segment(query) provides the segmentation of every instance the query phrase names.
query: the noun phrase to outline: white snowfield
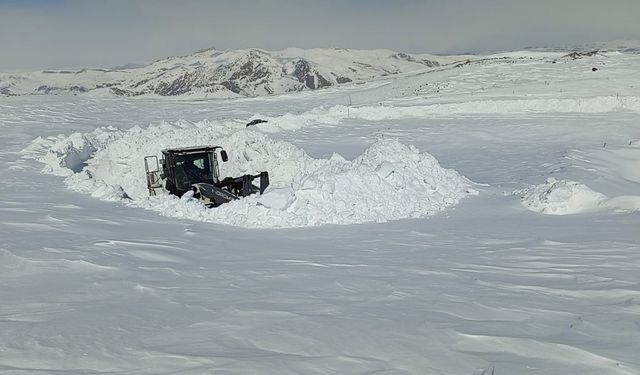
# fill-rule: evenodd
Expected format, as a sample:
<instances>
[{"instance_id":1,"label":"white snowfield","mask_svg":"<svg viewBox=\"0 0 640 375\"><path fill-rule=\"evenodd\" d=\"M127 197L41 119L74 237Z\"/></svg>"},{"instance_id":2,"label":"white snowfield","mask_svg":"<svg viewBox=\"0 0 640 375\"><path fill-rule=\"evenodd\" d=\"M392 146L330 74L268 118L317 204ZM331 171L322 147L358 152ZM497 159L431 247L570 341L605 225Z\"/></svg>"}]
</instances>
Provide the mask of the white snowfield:
<instances>
[{"instance_id":1,"label":"white snowfield","mask_svg":"<svg viewBox=\"0 0 640 375\"><path fill-rule=\"evenodd\" d=\"M640 55L616 52L566 58L567 52L516 52L476 58L464 63L389 76L367 82L279 96L199 101L50 96L0 98L0 174L0 374L373 374L550 374L631 375L640 374L640 95ZM163 148L210 144L224 146L231 159L220 166L223 176L269 171L272 183L265 193L208 210L192 197L149 196L145 185L143 156L158 155ZM245 123L256 118L269 120L246 129Z\"/></svg>"}]
</instances>

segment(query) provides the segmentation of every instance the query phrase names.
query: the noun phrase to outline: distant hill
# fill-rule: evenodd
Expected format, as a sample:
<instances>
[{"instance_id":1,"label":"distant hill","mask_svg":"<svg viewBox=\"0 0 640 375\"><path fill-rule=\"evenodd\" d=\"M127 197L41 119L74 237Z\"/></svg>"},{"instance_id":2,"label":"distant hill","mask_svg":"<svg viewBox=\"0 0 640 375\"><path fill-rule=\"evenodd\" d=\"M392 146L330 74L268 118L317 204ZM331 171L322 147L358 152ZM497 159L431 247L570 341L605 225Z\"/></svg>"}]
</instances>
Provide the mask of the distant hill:
<instances>
[{"instance_id":1,"label":"distant hill","mask_svg":"<svg viewBox=\"0 0 640 375\"><path fill-rule=\"evenodd\" d=\"M212 49L200 51L190 55L163 59L142 67L129 66L112 69L54 70L20 73L0 73L0 95L8 96L19 95L83 95L219 97L258 96L310 90L354 82L363 82L384 76L432 68L454 61L458 58L420 54L410 54L388 50L300 49L291 48L276 52L257 49L249 49L222 51Z\"/></svg>"}]
</instances>

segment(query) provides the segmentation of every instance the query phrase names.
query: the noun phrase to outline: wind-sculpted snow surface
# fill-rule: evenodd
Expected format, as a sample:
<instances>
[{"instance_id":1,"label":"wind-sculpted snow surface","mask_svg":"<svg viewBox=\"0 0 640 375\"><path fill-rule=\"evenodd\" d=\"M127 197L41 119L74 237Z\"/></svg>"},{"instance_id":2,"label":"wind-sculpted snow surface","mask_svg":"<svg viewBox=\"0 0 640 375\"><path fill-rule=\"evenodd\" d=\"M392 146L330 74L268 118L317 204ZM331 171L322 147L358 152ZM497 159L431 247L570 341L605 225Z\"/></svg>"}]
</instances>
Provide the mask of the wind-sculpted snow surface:
<instances>
[{"instance_id":1,"label":"wind-sculpted snow surface","mask_svg":"<svg viewBox=\"0 0 640 375\"><path fill-rule=\"evenodd\" d=\"M49 96L0 98L0 176L0 374L220 374L495 374L640 375L638 328L640 308L640 211L640 155L639 112L631 105L640 85L640 55L609 54L575 59L558 56L521 54L517 59L499 57L419 74L394 75L377 82L268 98L197 101L180 101ZM226 146L232 161L221 165L224 176L269 170L273 184L266 194L209 210L190 198L147 197L142 156L160 153L161 148L210 143ZM354 225L330 225L282 230L240 228L210 222L258 227L295 226L388 219L438 213L427 218ZM473 185L406 144L428 151L442 163L478 183ZM456 204L469 185L480 190L480 195ZM243 125L255 115L270 122L247 128ZM325 109L349 103L332 114Z\"/></svg>"},{"instance_id":2,"label":"wind-sculpted snow surface","mask_svg":"<svg viewBox=\"0 0 640 375\"><path fill-rule=\"evenodd\" d=\"M125 132L110 128L100 128L89 134L75 134L48 139L37 138L23 153L45 163L44 171L66 176L66 184L73 190L90 194L101 199L121 201L128 205L159 211L163 215L248 227L295 227L331 224L353 224L373 221L378 222L431 215L456 205L462 198L477 193L470 188L471 182L453 170L442 168L434 157L427 153L421 153L414 147L405 145L394 139L380 138L357 158L350 161L337 154L328 159L314 159L293 144L274 140L262 133L245 129L242 124L233 121L192 123L191 122L164 123L146 128L135 127ZM271 185L262 196L253 196L238 200L214 209L208 209L188 195L181 198L165 195L148 198L142 161L146 155L159 155L163 148L210 144L222 145L230 154L229 162L221 164L221 175L234 176L266 170L270 173Z\"/></svg>"}]
</instances>

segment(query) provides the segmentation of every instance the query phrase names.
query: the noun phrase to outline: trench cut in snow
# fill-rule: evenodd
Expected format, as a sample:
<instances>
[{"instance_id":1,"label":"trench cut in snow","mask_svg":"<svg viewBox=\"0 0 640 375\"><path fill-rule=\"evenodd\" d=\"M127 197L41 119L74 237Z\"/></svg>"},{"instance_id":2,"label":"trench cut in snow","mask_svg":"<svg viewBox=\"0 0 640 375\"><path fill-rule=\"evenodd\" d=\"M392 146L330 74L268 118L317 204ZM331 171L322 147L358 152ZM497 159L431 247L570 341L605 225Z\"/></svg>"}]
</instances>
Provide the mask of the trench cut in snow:
<instances>
[{"instance_id":1,"label":"trench cut in snow","mask_svg":"<svg viewBox=\"0 0 640 375\"><path fill-rule=\"evenodd\" d=\"M429 216L456 205L462 198L478 193L470 188L471 182L453 170L441 167L433 156L389 138L380 138L354 160L348 160L337 154L327 159L314 159L291 143L273 140L263 133L247 128L240 122L230 121L193 123L182 121L174 123L162 123L145 128L135 127L127 131L110 128L101 128L89 133L34 140L22 153L45 164L44 172L65 176L69 189L90 194L101 199L119 201L125 204L157 211L164 215L238 226L259 228L315 226L329 224L353 224ZM180 198L168 195L149 197L145 182L143 158L148 155L159 155L162 149L195 145L221 145L227 150L230 160L220 166L222 176L236 176L265 170L270 173L271 185L262 196L252 196L211 209L187 196Z\"/></svg>"}]
</instances>

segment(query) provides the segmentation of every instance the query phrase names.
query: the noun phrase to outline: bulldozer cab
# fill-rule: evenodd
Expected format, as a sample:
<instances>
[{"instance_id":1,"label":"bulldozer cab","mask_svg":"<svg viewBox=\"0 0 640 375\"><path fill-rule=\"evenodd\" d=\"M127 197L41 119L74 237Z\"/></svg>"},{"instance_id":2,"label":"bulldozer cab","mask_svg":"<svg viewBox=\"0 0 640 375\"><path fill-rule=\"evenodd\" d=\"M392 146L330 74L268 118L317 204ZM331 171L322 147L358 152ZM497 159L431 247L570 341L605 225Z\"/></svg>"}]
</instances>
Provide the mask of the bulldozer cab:
<instances>
[{"instance_id":1,"label":"bulldozer cab","mask_svg":"<svg viewBox=\"0 0 640 375\"><path fill-rule=\"evenodd\" d=\"M162 150L163 157L162 166L164 177L166 180L166 189L173 194L179 196L191 188L190 186L197 183L205 183L214 184L219 182L218 150L220 149L220 156L223 161L227 161L227 156L225 151L218 146L210 146L206 147L196 147Z\"/></svg>"},{"instance_id":2,"label":"bulldozer cab","mask_svg":"<svg viewBox=\"0 0 640 375\"><path fill-rule=\"evenodd\" d=\"M203 154L185 155L180 155L175 157L175 170L176 184L185 184L189 185L200 182L209 182L213 181L213 175L209 155L204 153Z\"/></svg>"},{"instance_id":3,"label":"bulldozer cab","mask_svg":"<svg viewBox=\"0 0 640 375\"><path fill-rule=\"evenodd\" d=\"M218 162L220 158L225 163L228 159L227 153L220 146L203 146L201 147L192 147L168 149L162 150L163 159L159 161L155 155L145 157L144 161L147 180L147 186L150 196L156 195L156 189L164 189L173 195L180 197L188 191L193 191L192 197L201 201L208 207L214 207L254 194L262 194L269 185L269 174L265 171L255 175L247 174L237 177L227 177L221 180ZM259 179L259 185L254 185L253 181ZM160 163L163 167L160 172Z\"/></svg>"}]
</instances>

